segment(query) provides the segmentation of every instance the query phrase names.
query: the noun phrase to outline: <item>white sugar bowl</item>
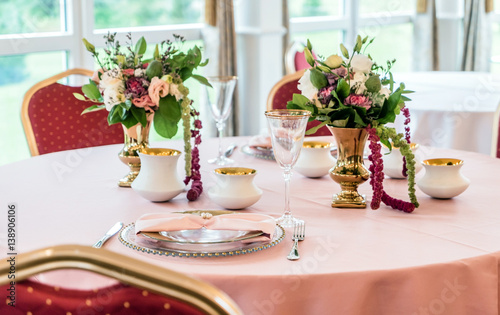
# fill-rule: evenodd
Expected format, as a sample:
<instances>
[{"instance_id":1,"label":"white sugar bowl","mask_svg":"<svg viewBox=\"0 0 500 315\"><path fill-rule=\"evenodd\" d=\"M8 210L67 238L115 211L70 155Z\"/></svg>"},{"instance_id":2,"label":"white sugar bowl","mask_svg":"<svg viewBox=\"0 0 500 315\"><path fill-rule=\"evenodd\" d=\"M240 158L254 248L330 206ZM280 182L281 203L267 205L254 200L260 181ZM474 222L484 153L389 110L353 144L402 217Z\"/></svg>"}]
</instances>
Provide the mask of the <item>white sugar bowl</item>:
<instances>
[{"instance_id":1,"label":"white sugar bowl","mask_svg":"<svg viewBox=\"0 0 500 315\"><path fill-rule=\"evenodd\" d=\"M175 197L184 191L185 186L177 171L177 162L182 152L173 149L157 148L145 148L138 152L141 163L141 168L137 178L133 181L131 186L133 190L146 199L155 202L160 202L167 201Z\"/></svg>"},{"instance_id":2,"label":"white sugar bowl","mask_svg":"<svg viewBox=\"0 0 500 315\"><path fill-rule=\"evenodd\" d=\"M304 141L299 157L294 167L294 170L307 177L316 178L321 177L328 174L330 169L336 164L336 159L331 154L331 143L320 141Z\"/></svg>"},{"instance_id":3,"label":"white sugar bowl","mask_svg":"<svg viewBox=\"0 0 500 315\"><path fill-rule=\"evenodd\" d=\"M222 167L214 170L216 181L216 185L210 188L207 192L210 199L217 204L225 208L234 210L238 209L242 209L250 206L257 202L261 197L263 192L255 184L253 180L257 173L255 169L240 167Z\"/></svg>"},{"instance_id":4,"label":"white sugar bowl","mask_svg":"<svg viewBox=\"0 0 500 315\"><path fill-rule=\"evenodd\" d=\"M466 190L470 184L470 180L463 176L460 170L463 165L463 161L458 159L448 158L438 158L425 160L422 163L425 169L425 173L423 177L415 183L423 192L432 197L442 199L448 199L457 196Z\"/></svg>"},{"instance_id":5,"label":"white sugar bowl","mask_svg":"<svg viewBox=\"0 0 500 315\"><path fill-rule=\"evenodd\" d=\"M391 152L388 154L383 154L382 157L384 165L384 174L392 178L396 179L400 179L407 178L403 174L403 156L401 153L399 148L393 146ZM422 169L422 165L419 161L415 160L415 173L417 173ZM410 148L415 155L418 149L419 145L414 143L410 143ZM388 152L388 148L384 148L386 152Z\"/></svg>"}]
</instances>

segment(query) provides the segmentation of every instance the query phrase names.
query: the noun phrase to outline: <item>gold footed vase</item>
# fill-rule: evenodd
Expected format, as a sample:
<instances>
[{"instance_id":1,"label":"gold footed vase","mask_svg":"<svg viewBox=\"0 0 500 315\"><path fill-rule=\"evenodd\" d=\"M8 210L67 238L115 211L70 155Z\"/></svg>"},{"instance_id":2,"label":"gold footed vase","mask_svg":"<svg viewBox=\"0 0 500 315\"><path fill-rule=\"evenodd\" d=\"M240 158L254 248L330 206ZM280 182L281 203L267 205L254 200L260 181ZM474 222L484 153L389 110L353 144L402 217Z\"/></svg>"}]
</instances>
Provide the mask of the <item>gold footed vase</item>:
<instances>
[{"instance_id":1,"label":"gold footed vase","mask_svg":"<svg viewBox=\"0 0 500 315\"><path fill-rule=\"evenodd\" d=\"M118 155L120 161L127 165L130 169L129 173L119 180L118 185L121 187L131 187L132 183L138 175L141 167L140 158L138 152L143 149L149 147L149 135L153 117L152 113L147 118L147 123L144 127L139 123L130 128L126 128L123 124L122 126L124 131L124 146Z\"/></svg>"},{"instance_id":2,"label":"gold footed vase","mask_svg":"<svg viewBox=\"0 0 500 315\"><path fill-rule=\"evenodd\" d=\"M343 208L366 208L366 201L364 195L360 195L357 191L358 186L368 180L370 176L370 172L365 166L363 160L364 149L368 134L364 128L340 128L327 126L334 136L337 143L337 163L329 172L331 178L340 185L341 191L333 196L332 201L332 207Z\"/></svg>"}]
</instances>

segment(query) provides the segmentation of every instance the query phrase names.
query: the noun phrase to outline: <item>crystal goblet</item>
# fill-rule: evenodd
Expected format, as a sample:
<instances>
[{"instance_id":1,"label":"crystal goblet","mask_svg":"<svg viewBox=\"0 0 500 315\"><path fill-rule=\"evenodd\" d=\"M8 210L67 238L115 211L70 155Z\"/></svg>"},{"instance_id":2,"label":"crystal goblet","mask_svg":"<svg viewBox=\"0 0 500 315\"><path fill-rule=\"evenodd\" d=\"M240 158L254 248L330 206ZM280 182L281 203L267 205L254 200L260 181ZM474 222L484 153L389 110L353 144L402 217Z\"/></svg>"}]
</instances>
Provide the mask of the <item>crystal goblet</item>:
<instances>
[{"instance_id":1,"label":"crystal goblet","mask_svg":"<svg viewBox=\"0 0 500 315\"><path fill-rule=\"evenodd\" d=\"M205 90L206 92L207 101L211 110L212 117L214 118L218 130L219 140L219 152L218 157L208 160L209 163L220 165L227 165L235 162L223 155L222 140L223 133L226 123L231 111L233 94L238 78L234 76L214 76L212 77L207 77L208 82L212 85L212 88L207 86Z\"/></svg>"},{"instance_id":2,"label":"crystal goblet","mask_svg":"<svg viewBox=\"0 0 500 315\"><path fill-rule=\"evenodd\" d=\"M285 181L285 203L284 214L275 221L283 227L293 227L300 220L292 216L290 206L289 191L289 187L292 174L292 170L299 156L303 143L307 123L310 116L310 112L306 110L277 109L265 112L271 135L272 145L275 158L279 166L282 168Z\"/></svg>"}]
</instances>

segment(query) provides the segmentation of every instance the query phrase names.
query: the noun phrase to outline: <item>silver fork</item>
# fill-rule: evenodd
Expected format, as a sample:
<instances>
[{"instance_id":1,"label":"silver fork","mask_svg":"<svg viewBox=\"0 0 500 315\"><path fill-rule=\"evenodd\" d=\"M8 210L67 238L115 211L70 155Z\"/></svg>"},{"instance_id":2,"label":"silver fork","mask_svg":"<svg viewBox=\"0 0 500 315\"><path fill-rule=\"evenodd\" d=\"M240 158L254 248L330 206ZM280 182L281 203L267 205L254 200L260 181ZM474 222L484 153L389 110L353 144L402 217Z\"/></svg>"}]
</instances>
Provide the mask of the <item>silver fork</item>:
<instances>
[{"instance_id":1,"label":"silver fork","mask_svg":"<svg viewBox=\"0 0 500 315\"><path fill-rule=\"evenodd\" d=\"M292 239L294 242L291 250L287 257L287 259L292 260L298 260L300 257L298 250L298 242L304 240L305 236L305 224L302 220L301 222L296 222L298 223L294 226L294 230L293 234Z\"/></svg>"}]
</instances>

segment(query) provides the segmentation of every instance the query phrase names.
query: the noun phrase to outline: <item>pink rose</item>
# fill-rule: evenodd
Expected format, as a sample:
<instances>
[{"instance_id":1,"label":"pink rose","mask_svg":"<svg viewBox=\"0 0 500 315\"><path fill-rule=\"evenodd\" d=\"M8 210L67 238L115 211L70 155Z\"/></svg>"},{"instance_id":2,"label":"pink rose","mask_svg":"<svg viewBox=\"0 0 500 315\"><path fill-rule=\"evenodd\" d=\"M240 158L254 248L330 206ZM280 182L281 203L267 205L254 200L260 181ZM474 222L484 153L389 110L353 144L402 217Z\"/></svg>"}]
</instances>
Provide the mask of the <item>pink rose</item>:
<instances>
[{"instance_id":1,"label":"pink rose","mask_svg":"<svg viewBox=\"0 0 500 315\"><path fill-rule=\"evenodd\" d=\"M152 109L156 107L154 103L153 103L151 99L148 95L144 95L144 96L138 98L134 98L132 101L133 104L137 107L141 108L145 108L145 110L149 112L153 112L154 110Z\"/></svg>"},{"instance_id":2,"label":"pink rose","mask_svg":"<svg viewBox=\"0 0 500 315\"><path fill-rule=\"evenodd\" d=\"M135 71L134 69L124 69L123 68L122 73L125 75L129 76L133 76Z\"/></svg>"},{"instance_id":3,"label":"pink rose","mask_svg":"<svg viewBox=\"0 0 500 315\"><path fill-rule=\"evenodd\" d=\"M159 101L161 97L164 97L168 95L169 91L169 84L162 80L157 77L154 77L151 81L150 85L148 89L148 93L152 101L155 105L159 105Z\"/></svg>"},{"instance_id":4,"label":"pink rose","mask_svg":"<svg viewBox=\"0 0 500 315\"><path fill-rule=\"evenodd\" d=\"M91 80L97 84L98 86L100 81L99 77L99 73L103 74L105 70L102 68L99 69L95 71L94 72L92 76Z\"/></svg>"},{"instance_id":5,"label":"pink rose","mask_svg":"<svg viewBox=\"0 0 500 315\"><path fill-rule=\"evenodd\" d=\"M353 105L363 107L367 109L369 109L370 108L372 103L367 96L352 94L351 94L344 100L344 104L347 105Z\"/></svg>"}]
</instances>

